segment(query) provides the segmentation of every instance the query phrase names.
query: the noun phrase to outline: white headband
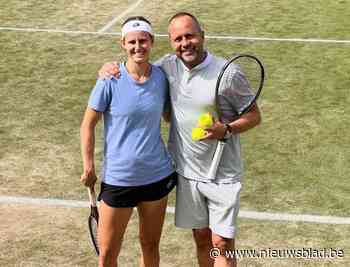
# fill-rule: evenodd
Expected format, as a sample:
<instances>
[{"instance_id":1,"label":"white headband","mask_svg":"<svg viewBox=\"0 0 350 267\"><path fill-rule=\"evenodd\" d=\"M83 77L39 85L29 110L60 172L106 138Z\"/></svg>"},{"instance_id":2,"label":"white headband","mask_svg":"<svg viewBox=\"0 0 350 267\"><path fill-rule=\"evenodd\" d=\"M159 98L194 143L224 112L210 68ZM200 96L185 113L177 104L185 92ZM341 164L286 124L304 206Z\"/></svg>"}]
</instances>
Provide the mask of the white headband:
<instances>
[{"instance_id":1,"label":"white headband","mask_svg":"<svg viewBox=\"0 0 350 267\"><path fill-rule=\"evenodd\" d=\"M140 20L132 20L123 25L121 32L122 36L123 39L125 37L127 33L135 31L142 31L147 32L153 36L152 28L151 27L147 22Z\"/></svg>"}]
</instances>

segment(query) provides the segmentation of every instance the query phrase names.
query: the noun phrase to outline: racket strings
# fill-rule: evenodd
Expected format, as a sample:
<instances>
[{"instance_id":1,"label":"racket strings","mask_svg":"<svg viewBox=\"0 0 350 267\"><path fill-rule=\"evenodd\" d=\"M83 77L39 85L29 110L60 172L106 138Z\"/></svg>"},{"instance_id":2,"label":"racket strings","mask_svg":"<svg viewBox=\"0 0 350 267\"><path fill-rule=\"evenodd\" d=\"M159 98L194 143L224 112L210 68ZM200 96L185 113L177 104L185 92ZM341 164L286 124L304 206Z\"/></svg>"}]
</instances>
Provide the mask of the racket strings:
<instances>
[{"instance_id":1,"label":"racket strings","mask_svg":"<svg viewBox=\"0 0 350 267\"><path fill-rule=\"evenodd\" d=\"M232 88L235 86L234 81L235 76L239 70L237 65L233 64L230 64L223 74L220 81L219 90L220 92L224 92L231 88Z\"/></svg>"},{"instance_id":2,"label":"racket strings","mask_svg":"<svg viewBox=\"0 0 350 267\"><path fill-rule=\"evenodd\" d=\"M242 62L240 62L241 68L246 77L247 81L248 81L250 86L250 90L256 95L260 89L260 86L263 80L263 71L261 67L256 60L249 58L246 58L242 59Z\"/></svg>"},{"instance_id":3,"label":"racket strings","mask_svg":"<svg viewBox=\"0 0 350 267\"><path fill-rule=\"evenodd\" d=\"M97 254L98 256L99 254L99 244L98 227L99 215L98 210L96 206L91 206L90 210L90 214L88 222L91 239L93 245Z\"/></svg>"},{"instance_id":4,"label":"racket strings","mask_svg":"<svg viewBox=\"0 0 350 267\"><path fill-rule=\"evenodd\" d=\"M228 61L223 67L219 74L215 89L215 105L220 122L230 122L236 119L251 108L260 94L264 80L264 68L260 61L254 56L241 54L236 56ZM215 179L216 177L225 144L225 140L219 140L217 144L207 176L210 179Z\"/></svg>"},{"instance_id":5,"label":"racket strings","mask_svg":"<svg viewBox=\"0 0 350 267\"><path fill-rule=\"evenodd\" d=\"M89 225L91 237L92 242L94 247L97 254L99 254L99 246L98 229L98 223L96 219L97 218L91 217L89 219Z\"/></svg>"},{"instance_id":6,"label":"racket strings","mask_svg":"<svg viewBox=\"0 0 350 267\"><path fill-rule=\"evenodd\" d=\"M225 98L230 99L234 99L233 106L236 111L238 115L246 111L251 107L260 89L260 85L262 78L261 72L261 68L257 61L248 57L241 57L230 63L225 70L222 75L219 86L219 94L218 99L221 110L226 109L224 104ZM223 114L225 111L223 110Z\"/></svg>"},{"instance_id":7,"label":"racket strings","mask_svg":"<svg viewBox=\"0 0 350 267\"><path fill-rule=\"evenodd\" d=\"M96 220L94 224L93 222L92 229L93 233L95 242L98 247L99 242L97 241L99 241L98 236L98 226Z\"/></svg>"}]
</instances>

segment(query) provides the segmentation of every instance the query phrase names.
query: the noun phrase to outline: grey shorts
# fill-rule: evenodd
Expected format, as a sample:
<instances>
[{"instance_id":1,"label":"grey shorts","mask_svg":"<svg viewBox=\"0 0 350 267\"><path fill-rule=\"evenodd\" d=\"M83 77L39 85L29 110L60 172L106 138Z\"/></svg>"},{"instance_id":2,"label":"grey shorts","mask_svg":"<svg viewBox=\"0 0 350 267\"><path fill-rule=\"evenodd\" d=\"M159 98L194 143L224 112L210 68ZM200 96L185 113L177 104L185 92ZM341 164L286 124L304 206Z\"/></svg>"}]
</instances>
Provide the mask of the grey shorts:
<instances>
[{"instance_id":1,"label":"grey shorts","mask_svg":"<svg viewBox=\"0 0 350 267\"><path fill-rule=\"evenodd\" d=\"M211 182L201 182L185 178L178 174L178 184L176 190L175 224L177 227L193 229L200 229L208 227L216 234L226 238L234 238L237 231L236 221L239 209L239 202L241 186L241 182L220 184Z\"/></svg>"}]
</instances>

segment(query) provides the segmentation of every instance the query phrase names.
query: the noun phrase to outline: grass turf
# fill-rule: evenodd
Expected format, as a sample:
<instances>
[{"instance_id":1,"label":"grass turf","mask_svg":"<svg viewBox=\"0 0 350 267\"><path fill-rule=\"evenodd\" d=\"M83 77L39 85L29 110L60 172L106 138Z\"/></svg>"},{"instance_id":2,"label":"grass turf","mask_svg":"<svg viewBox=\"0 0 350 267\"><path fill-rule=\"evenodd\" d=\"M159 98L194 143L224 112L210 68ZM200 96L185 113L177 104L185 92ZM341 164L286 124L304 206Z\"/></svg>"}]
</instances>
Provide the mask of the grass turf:
<instances>
[{"instance_id":1,"label":"grass turf","mask_svg":"<svg viewBox=\"0 0 350 267\"><path fill-rule=\"evenodd\" d=\"M242 207L259 210L299 212L344 216L349 215L348 186L345 179L350 167L345 162L349 155L349 136L344 134L348 126L344 122L349 120L347 89L349 85L347 59L344 55L348 46L280 43L237 43L209 40L207 46L214 53L227 57L234 51L247 52L252 51L264 60L267 73L267 80L260 104L263 114L263 125L242 136L243 153L247 171L242 196ZM5 194L76 199L84 199L86 194L78 180L81 170L79 139L79 126L89 93L95 82L97 70L102 63L114 59L123 60L123 54L116 42L115 37L72 36L60 34L2 32L1 45L7 56L1 59L1 72L5 74L1 78L1 104L4 108L4 118L1 130L1 192ZM157 58L169 51L166 38L159 38L152 57ZM101 137L101 127L98 127L97 164L102 156ZM167 126L163 125L164 140L167 136Z\"/></svg>"},{"instance_id":2,"label":"grass turf","mask_svg":"<svg viewBox=\"0 0 350 267\"><path fill-rule=\"evenodd\" d=\"M0 212L3 216L0 226L0 266L96 266L97 258L90 242L87 227L87 219L90 209L36 206L26 205L9 205L0 205ZM238 249L251 253L265 250L306 249L322 250L329 247L344 253L344 257L325 258L280 258L266 257L260 258L247 256L239 258L239 266L269 266L273 267L288 266L349 266L350 260L347 254L350 248L348 243L350 230L348 226L321 225L294 223L259 222L243 219L239 221L240 233L236 241ZM173 224L173 216L168 214L165 222L160 246L161 260L161 266L196 266L195 250L190 231L175 228ZM120 266L137 266L140 253L138 238L138 218L135 212L130 221L126 232L119 260Z\"/></svg>"},{"instance_id":3,"label":"grass turf","mask_svg":"<svg viewBox=\"0 0 350 267\"><path fill-rule=\"evenodd\" d=\"M350 67L347 44L290 43L286 42L235 42L211 39L207 41L208 49L218 55L227 57L236 52L249 52L259 56L264 62L267 73L267 81L260 103L263 114L263 125L241 136L246 172L241 198L242 208L254 210L344 216L350 216L349 185L347 181L349 171L350 143L348 132ZM79 183L81 168L79 141L79 126L89 93L95 82L97 69L106 61L125 59L115 36L76 35L0 31L0 101L2 120L0 128L0 194L87 200L86 191ZM182 0L170 5L165 1L151 1L130 13L144 15L152 21L156 32L167 33L167 19L177 11L186 10L198 15L207 35L225 35L270 37L350 39L348 14L350 10L345 1L287 1L220 1L208 0L203 2ZM129 1L86 1L83 6L74 1L36 3L29 1L22 3L13 0L0 5L0 26L15 27L35 27L59 29L96 31L125 9ZM337 247L349 250L348 226L320 225L316 224L270 223L246 220L240 220L241 233L238 242L241 246L266 248L269 243L276 247ZM58 244L47 245L56 228L53 222L39 221L34 216L29 219L29 226L19 242L9 241L17 253L1 258L0 265L22 264L40 266L45 261L51 265L69 266L68 259L77 259L74 264L84 266L96 263L93 256L78 258L89 250L87 243L77 255L64 249L58 253L66 257L51 255ZM185 242L188 249L166 259L164 264L171 266L192 266L195 261L189 233L174 232L172 238L164 248L169 256ZM347 259L333 262L242 260L242 266L289 266L293 263L302 266L349 266ZM78 214L75 229L65 223L57 227L68 237L78 230L78 239L86 234L82 212ZM166 38L156 38L152 60L171 51ZM34 211L27 207L17 212L37 212L50 218L56 218L56 212L40 210ZM101 126L98 127L97 159L102 159ZM5 232L20 218L10 216L9 220L1 223ZM40 227L46 223L50 229L46 234L40 235ZM23 245L32 238L34 233L38 236L27 249ZM109 30L119 32L120 21ZM167 125L162 126L163 136L167 137ZM173 227L167 226L166 235L173 232ZM170 205L174 205L174 194L171 194ZM136 229L129 242L136 240ZM63 213L76 213L67 209ZM131 243L127 248L136 248Z\"/></svg>"}]
</instances>

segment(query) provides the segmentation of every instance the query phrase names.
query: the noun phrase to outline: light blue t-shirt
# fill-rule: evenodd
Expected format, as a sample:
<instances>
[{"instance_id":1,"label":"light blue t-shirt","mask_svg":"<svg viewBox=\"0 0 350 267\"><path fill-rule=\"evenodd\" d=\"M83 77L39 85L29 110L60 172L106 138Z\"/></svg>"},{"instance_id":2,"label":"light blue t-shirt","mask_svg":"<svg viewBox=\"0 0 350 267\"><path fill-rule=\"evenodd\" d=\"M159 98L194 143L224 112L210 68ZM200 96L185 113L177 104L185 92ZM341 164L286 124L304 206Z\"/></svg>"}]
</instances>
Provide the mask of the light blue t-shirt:
<instances>
[{"instance_id":1,"label":"light blue t-shirt","mask_svg":"<svg viewBox=\"0 0 350 267\"><path fill-rule=\"evenodd\" d=\"M99 79L91 93L88 106L93 109L99 112L103 112L104 126L104 158L102 172L102 181L107 184L119 186L136 186L148 184L156 182L169 175L174 171L172 164L171 158L166 149L160 134L161 115L164 107L164 104L168 97L168 83L165 75L159 67L152 66L151 76L145 83L139 83L130 76L125 68L124 64L120 64L121 77L118 80L113 78L104 80Z\"/></svg>"}]
</instances>

